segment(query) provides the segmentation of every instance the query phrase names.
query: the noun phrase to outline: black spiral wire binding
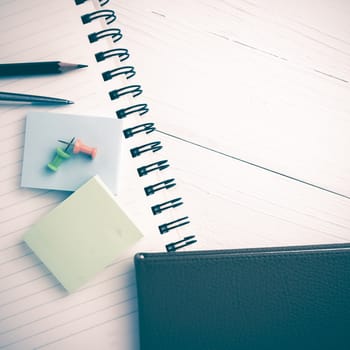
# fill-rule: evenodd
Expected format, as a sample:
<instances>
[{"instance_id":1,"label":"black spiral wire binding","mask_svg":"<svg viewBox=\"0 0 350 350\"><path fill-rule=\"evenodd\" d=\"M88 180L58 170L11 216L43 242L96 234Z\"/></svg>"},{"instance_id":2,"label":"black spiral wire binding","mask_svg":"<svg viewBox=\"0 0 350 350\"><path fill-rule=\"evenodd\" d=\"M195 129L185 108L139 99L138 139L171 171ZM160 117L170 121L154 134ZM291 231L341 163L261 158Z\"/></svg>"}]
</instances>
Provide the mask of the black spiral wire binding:
<instances>
[{"instance_id":1,"label":"black spiral wire binding","mask_svg":"<svg viewBox=\"0 0 350 350\"><path fill-rule=\"evenodd\" d=\"M144 188L145 194L148 196L155 194L158 191L172 188L172 187L176 186L175 180L173 177L172 179L168 179L158 183L148 186Z\"/></svg>"},{"instance_id":2,"label":"black spiral wire binding","mask_svg":"<svg viewBox=\"0 0 350 350\"><path fill-rule=\"evenodd\" d=\"M195 237L195 235L191 235L186 237L181 240L165 245L168 252L172 252L184 247L192 244L198 242L194 239Z\"/></svg>"},{"instance_id":3,"label":"black spiral wire binding","mask_svg":"<svg viewBox=\"0 0 350 350\"><path fill-rule=\"evenodd\" d=\"M139 85L129 85L124 87L123 87L109 92L110 99L113 100L114 100L124 95L128 94L132 94L133 97L135 97L141 94L142 93L141 86Z\"/></svg>"},{"instance_id":4,"label":"black spiral wire binding","mask_svg":"<svg viewBox=\"0 0 350 350\"><path fill-rule=\"evenodd\" d=\"M154 153L162 149L162 145L161 145L160 141L156 141L149 143L130 149L131 156L134 158L141 155L142 153L146 152L151 151Z\"/></svg>"},{"instance_id":5,"label":"black spiral wire binding","mask_svg":"<svg viewBox=\"0 0 350 350\"><path fill-rule=\"evenodd\" d=\"M136 73L133 66L122 66L124 67L119 67L112 70L106 71L102 73L102 76L105 81L110 80L119 75L120 75L124 74L127 79L128 79L134 76Z\"/></svg>"},{"instance_id":6,"label":"black spiral wire binding","mask_svg":"<svg viewBox=\"0 0 350 350\"><path fill-rule=\"evenodd\" d=\"M101 9L81 16L82 23L85 25L98 19L104 19L107 26L110 26L113 22L117 20L117 16L113 10L101 8L109 2L109 0L99 0L99 5ZM104 38L110 37L114 44L121 40L123 36L119 28L109 27L106 29L88 34L88 40L92 44ZM96 53L95 58L97 63L113 57L118 57L121 63L129 58L129 53L127 49L118 47L109 50ZM142 116L149 111L147 104L143 103L138 103L116 111L116 115L118 119L122 119L134 115ZM109 96L112 101L120 98L125 95L129 94L134 98L142 94L141 85L133 84L116 89L109 92ZM137 124L122 131L125 139L131 138L140 133L149 134L153 133L156 129L154 123L150 122ZM102 73L102 77L105 82L118 76L122 75L127 79L133 78L136 74L134 67L125 65ZM139 157L148 152L156 153L162 149L161 141L153 141L130 149L131 158ZM140 177L146 176L150 173L156 171L162 171L170 166L167 160L162 159L155 162L138 167L136 170ZM151 207L152 215L157 215L161 214L165 211L176 208L184 204L181 197L177 197L162 203L156 204ZM156 194L157 192L167 190L176 186L175 178L172 178L144 187L145 195L150 196ZM173 230L186 225L190 223L188 216L185 216L158 226L159 233L163 235ZM168 252L173 252L196 242L195 236L191 235L175 242L169 243L165 247ZM75 4L80 5L88 0L75 0Z\"/></svg>"},{"instance_id":7,"label":"black spiral wire binding","mask_svg":"<svg viewBox=\"0 0 350 350\"><path fill-rule=\"evenodd\" d=\"M122 62L130 57L127 49L121 48L115 48L117 49L113 49L96 53L95 56L97 62L100 62L111 57L118 56L121 63Z\"/></svg>"},{"instance_id":8,"label":"black spiral wire binding","mask_svg":"<svg viewBox=\"0 0 350 350\"><path fill-rule=\"evenodd\" d=\"M122 35L120 29L116 28L110 28L108 29L102 30L98 32L94 32L89 34L88 37L90 43L92 43L96 42L101 39L108 37L111 37L113 42L115 43L119 41L122 37Z\"/></svg>"},{"instance_id":9,"label":"black spiral wire binding","mask_svg":"<svg viewBox=\"0 0 350 350\"><path fill-rule=\"evenodd\" d=\"M174 208L183 204L181 196L177 198L173 199L160 204L155 205L151 207L151 209L154 215L157 215L170 208Z\"/></svg>"},{"instance_id":10,"label":"black spiral wire binding","mask_svg":"<svg viewBox=\"0 0 350 350\"><path fill-rule=\"evenodd\" d=\"M114 22L117 18L113 10L99 10L84 15L82 16L81 17L83 24L86 24L91 22L99 18L104 18L106 22L107 26L108 25Z\"/></svg>"},{"instance_id":11,"label":"black spiral wire binding","mask_svg":"<svg viewBox=\"0 0 350 350\"><path fill-rule=\"evenodd\" d=\"M131 114L135 113L139 113L139 116L141 116L149 111L147 104L135 104L137 105L130 106L123 109L121 109L117 111L116 112L117 117L120 119L124 118ZM148 133L156 130L154 129L156 128L152 128L147 130L152 130L145 133ZM129 134L131 135L127 137L133 136L135 134ZM142 124L139 126L143 126L146 124ZM126 137L126 134L124 130L124 134ZM137 126L132 129L137 128ZM154 125L153 122L152 125ZM149 124L148 122L147 125Z\"/></svg>"},{"instance_id":12,"label":"black spiral wire binding","mask_svg":"<svg viewBox=\"0 0 350 350\"><path fill-rule=\"evenodd\" d=\"M140 177L145 176L154 171L161 171L169 167L168 160L161 160L156 162L148 164L149 165L142 166L138 168L137 169L138 174Z\"/></svg>"},{"instance_id":13,"label":"black spiral wire binding","mask_svg":"<svg viewBox=\"0 0 350 350\"><path fill-rule=\"evenodd\" d=\"M99 5L102 7L108 3L110 1L108 0L99 0ZM85 3L85 2L89 0L75 0L75 4L78 5Z\"/></svg>"},{"instance_id":14,"label":"black spiral wire binding","mask_svg":"<svg viewBox=\"0 0 350 350\"><path fill-rule=\"evenodd\" d=\"M108 3L110 1L108 0L99 0L99 3L101 7L102 7Z\"/></svg>"}]
</instances>

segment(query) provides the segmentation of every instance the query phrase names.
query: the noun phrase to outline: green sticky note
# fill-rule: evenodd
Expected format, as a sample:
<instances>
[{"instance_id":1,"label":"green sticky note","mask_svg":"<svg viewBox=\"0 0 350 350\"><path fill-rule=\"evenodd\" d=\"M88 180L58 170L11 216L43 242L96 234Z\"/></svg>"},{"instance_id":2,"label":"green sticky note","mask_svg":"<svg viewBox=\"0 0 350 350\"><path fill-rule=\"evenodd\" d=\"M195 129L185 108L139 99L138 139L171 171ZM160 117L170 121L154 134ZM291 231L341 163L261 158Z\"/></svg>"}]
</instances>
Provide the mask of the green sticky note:
<instances>
[{"instance_id":1,"label":"green sticky note","mask_svg":"<svg viewBox=\"0 0 350 350\"><path fill-rule=\"evenodd\" d=\"M86 183L53 210L37 222L24 236L24 240L46 266L69 292L75 291L105 267L114 261L118 255L142 237L141 233L138 229L117 204L116 199L99 177L95 176Z\"/></svg>"}]
</instances>

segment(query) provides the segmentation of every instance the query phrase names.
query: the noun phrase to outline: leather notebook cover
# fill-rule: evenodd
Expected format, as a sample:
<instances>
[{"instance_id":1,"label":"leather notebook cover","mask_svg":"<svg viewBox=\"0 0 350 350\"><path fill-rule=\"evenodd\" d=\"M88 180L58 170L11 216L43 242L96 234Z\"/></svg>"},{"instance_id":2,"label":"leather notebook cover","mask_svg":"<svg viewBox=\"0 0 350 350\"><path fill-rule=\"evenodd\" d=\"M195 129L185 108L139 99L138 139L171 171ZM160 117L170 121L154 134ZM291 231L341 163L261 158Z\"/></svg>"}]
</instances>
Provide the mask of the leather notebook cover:
<instances>
[{"instance_id":1,"label":"leather notebook cover","mask_svg":"<svg viewBox=\"0 0 350 350\"><path fill-rule=\"evenodd\" d=\"M138 296L140 344L141 350L158 349L166 350L175 349L185 350L208 349L212 350L231 349L236 350L283 349L350 349L350 243L330 245L286 247L207 251L164 253L140 253L135 256L135 262Z\"/></svg>"}]
</instances>

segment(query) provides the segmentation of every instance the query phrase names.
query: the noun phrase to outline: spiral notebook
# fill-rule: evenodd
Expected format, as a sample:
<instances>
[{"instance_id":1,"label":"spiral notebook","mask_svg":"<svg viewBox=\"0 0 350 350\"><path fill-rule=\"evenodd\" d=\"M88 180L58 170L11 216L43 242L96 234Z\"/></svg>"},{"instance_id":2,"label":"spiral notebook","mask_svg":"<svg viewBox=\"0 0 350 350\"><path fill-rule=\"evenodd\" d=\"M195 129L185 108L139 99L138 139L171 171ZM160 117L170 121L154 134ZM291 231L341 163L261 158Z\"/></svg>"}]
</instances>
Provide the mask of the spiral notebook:
<instances>
[{"instance_id":1,"label":"spiral notebook","mask_svg":"<svg viewBox=\"0 0 350 350\"><path fill-rule=\"evenodd\" d=\"M55 2L41 0L23 1L2 1L0 6L2 33L0 59L2 63L61 60L66 62L87 64L89 68L53 76L36 76L24 78L0 78L1 91L35 94L66 98L74 101L74 105L60 106L45 106L1 104L0 133L1 137L0 172L0 194L1 202L0 225L0 349L51 349L79 347L83 348L124 349L138 349L136 293L132 258L134 252L142 250L174 251L193 244L196 239L189 225L190 221L178 185L171 172L171 160L167 159L164 145L159 141L152 118L132 61L132 54L123 44L124 30L119 27L117 10L111 8L109 1L83 1L63 0ZM34 111L117 118L122 125L122 148L120 166L119 188L117 198L119 204L142 231L144 238L77 293L68 296L51 274L23 242L23 235L34 223L64 200L70 193L61 191L21 188L20 183L24 141L25 119L27 114Z\"/></svg>"}]
</instances>

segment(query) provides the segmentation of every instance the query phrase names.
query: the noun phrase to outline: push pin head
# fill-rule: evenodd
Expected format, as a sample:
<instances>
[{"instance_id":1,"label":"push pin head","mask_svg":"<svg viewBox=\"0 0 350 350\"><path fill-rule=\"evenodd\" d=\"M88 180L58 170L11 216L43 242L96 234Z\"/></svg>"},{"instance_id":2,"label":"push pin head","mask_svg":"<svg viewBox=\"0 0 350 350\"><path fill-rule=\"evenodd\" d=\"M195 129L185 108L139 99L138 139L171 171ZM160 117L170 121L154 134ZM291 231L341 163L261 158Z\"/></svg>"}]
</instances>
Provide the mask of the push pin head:
<instances>
[{"instance_id":1,"label":"push pin head","mask_svg":"<svg viewBox=\"0 0 350 350\"><path fill-rule=\"evenodd\" d=\"M79 139L77 139L73 147L73 153L75 154L79 153L83 153L91 156L92 159L96 157L97 152L97 148L87 146ZM68 144L68 142L61 140L57 140L62 143Z\"/></svg>"},{"instance_id":2,"label":"push pin head","mask_svg":"<svg viewBox=\"0 0 350 350\"><path fill-rule=\"evenodd\" d=\"M56 153L54 158L51 162L47 164L48 168L53 171L57 171L59 166L60 166L63 161L70 158L70 154L68 152L69 148L72 144L75 138L71 138L73 139L68 143L67 142L67 146L64 151L60 148L56 148Z\"/></svg>"},{"instance_id":3,"label":"push pin head","mask_svg":"<svg viewBox=\"0 0 350 350\"><path fill-rule=\"evenodd\" d=\"M95 158L97 153L97 148L86 146L88 145L83 144L81 140L79 139L78 138L74 145L73 152L74 153L83 153L87 154L91 156L91 158Z\"/></svg>"}]
</instances>

